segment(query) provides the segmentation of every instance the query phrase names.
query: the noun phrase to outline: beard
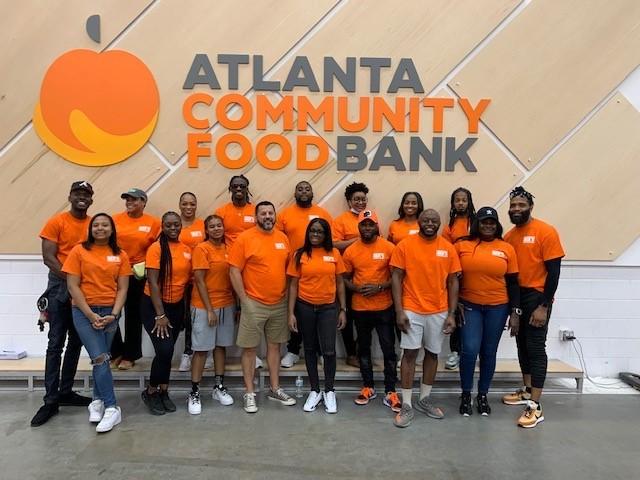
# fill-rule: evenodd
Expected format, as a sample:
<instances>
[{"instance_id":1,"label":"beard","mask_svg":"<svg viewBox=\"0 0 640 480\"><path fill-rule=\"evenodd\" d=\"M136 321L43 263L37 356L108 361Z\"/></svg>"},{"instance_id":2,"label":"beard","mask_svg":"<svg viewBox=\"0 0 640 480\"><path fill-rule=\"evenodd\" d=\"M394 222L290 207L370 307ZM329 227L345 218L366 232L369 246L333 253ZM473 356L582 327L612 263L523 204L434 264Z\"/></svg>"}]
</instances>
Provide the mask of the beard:
<instances>
[{"instance_id":1,"label":"beard","mask_svg":"<svg viewBox=\"0 0 640 480\"><path fill-rule=\"evenodd\" d=\"M296 203L299 207L303 208L307 208L311 207L313 197L311 197L306 200L301 200L297 198L296 199Z\"/></svg>"},{"instance_id":2,"label":"beard","mask_svg":"<svg viewBox=\"0 0 640 480\"><path fill-rule=\"evenodd\" d=\"M512 223L517 226L520 225L526 224L529 220L531 215L531 211L529 208L528 210L520 212L519 215L515 216L510 212L509 213L509 217Z\"/></svg>"},{"instance_id":3,"label":"beard","mask_svg":"<svg viewBox=\"0 0 640 480\"><path fill-rule=\"evenodd\" d=\"M271 231L274 227L275 223L273 220L269 219L257 219L257 223L259 227L266 231Z\"/></svg>"}]
</instances>

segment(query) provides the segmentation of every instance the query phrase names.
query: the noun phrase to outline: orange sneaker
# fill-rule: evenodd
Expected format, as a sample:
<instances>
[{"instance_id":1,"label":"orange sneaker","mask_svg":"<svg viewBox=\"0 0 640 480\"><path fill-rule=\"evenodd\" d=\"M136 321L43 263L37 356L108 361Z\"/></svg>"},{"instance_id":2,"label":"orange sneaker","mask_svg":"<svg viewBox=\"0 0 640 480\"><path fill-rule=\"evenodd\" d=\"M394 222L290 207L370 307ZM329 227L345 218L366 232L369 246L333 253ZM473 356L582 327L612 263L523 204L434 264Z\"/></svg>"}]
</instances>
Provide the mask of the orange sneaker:
<instances>
[{"instance_id":1,"label":"orange sneaker","mask_svg":"<svg viewBox=\"0 0 640 480\"><path fill-rule=\"evenodd\" d=\"M544 418L542 409L541 404L537 403L534 401L530 400L522 414L518 420L518 426L525 428L532 428L544 421Z\"/></svg>"},{"instance_id":2,"label":"orange sneaker","mask_svg":"<svg viewBox=\"0 0 640 480\"><path fill-rule=\"evenodd\" d=\"M383 404L388 407L394 412L398 413L401 410L402 404L396 391L391 391L386 394L383 400Z\"/></svg>"},{"instance_id":3,"label":"orange sneaker","mask_svg":"<svg viewBox=\"0 0 640 480\"><path fill-rule=\"evenodd\" d=\"M376 398L377 395L374 388L368 387L363 387L360 392L360 394L353 401L358 405L367 405L372 399Z\"/></svg>"},{"instance_id":4,"label":"orange sneaker","mask_svg":"<svg viewBox=\"0 0 640 480\"><path fill-rule=\"evenodd\" d=\"M526 405L531 398L531 394L527 392L523 389L519 389L512 393L507 394L502 397L502 402L507 405Z\"/></svg>"}]
</instances>

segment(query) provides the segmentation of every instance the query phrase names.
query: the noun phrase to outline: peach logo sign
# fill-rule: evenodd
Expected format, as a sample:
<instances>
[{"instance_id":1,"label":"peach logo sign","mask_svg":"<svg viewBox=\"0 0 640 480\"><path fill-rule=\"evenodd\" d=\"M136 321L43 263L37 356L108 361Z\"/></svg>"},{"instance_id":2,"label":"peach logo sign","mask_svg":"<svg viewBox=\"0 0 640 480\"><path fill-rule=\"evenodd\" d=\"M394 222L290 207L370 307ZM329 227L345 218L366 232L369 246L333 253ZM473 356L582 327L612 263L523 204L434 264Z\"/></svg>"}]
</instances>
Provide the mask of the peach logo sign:
<instances>
[{"instance_id":1,"label":"peach logo sign","mask_svg":"<svg viewBox=\"0 0 640 480\"><path fill-rule=\"evenodd\" d=\"M39 102L36 107L33 118L35 130L46 145L63 158L77 164L96 167L110 165L123 161L141 148L150 137L157 123L159 111L159 94L153 75L146 65L133 54L120 50L105 51L100 53L84 49L76 49L64 53L53 62L45 74L41 87Z\"/></svg>"}]
</instances>

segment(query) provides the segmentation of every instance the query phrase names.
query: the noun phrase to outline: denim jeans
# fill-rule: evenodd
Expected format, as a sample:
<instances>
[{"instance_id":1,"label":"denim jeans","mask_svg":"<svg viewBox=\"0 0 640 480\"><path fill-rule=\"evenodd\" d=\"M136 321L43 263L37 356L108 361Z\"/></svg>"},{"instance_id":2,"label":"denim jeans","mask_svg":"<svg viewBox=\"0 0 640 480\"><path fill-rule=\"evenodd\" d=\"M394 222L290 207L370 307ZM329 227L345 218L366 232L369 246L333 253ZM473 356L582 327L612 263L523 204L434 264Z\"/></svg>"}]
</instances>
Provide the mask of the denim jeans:
<instances>
[{"instance_id":1,"label":"denim jeans","mask_svg":"<svg viewBox=\"0 0 640 480\"><path fill-rule=\"evenodd\" d=\"M73 386L82 344L74 327L71 309L71 303L65 280L49 272L47 291L48 307L48 322L49 328L46 355L44 385L45 383L45 393L44 400L45 404L58 404L59 396L71 393ZM65 346L65 340L67 343L63 361L62 353Z\"/></svg>"},{"instance_id":2,"label":"denim jeans","mask_svg":"<svg viewBox=\"0 0 640 480\"><path fill-rule=\"evenodd\" d=\"M304 346L306 367L309 378L311 389L320 392L317 358L318 354L322 354L324 361L325 391L333 391L336 368L336 351L335 347L336 339L338 310L336 304L314 305L297 298L294 311L297 321L298 329L301 334Z\"/></svg>"},{"instance_id":3,"label":"denim jeans","mask_svg":"<svg viewBox=\"0 0 640 480\"><path fill-rule=\"evenodd\" d=\"M473 383L476 358L480 355L480 377L478 383L478 394L487 394L495 371L497 350L509 312L509 304L494 305L480 305L464 301L460 301L464 310L464 320L461 330L461 348L460 371L462 392L471 392L473 388Z\"/></svg>"},{"instance_id":4,"label":"denim jeans","mask_svg":"<svg viewBox=\"0 0 640 480\"><path fill-rule=\"evenodd\" d=\"M93 368L93 377L94 381L93 390L93 400L103 400L105 407L112 407L116 405L116 401L110 364L110 348L117 329L117 322L113 322L101 329L95 329L92 325L90 321L78 307L74 306L72 312L74 325L82 342L90 357ZM102 316L109 315L112 311L112 306L90 306L92 311Z\"/></svg>"},{"instance_id":5,"label":"denim jeans","mask_svg":"<svg viewBox=\"0 0 640 480\"><path fill-rule=\"evenodd\" d=\"M383 355L385 392L395 391L395 387L397 380L397 357L395 351L395 324L393 307L380 311L352 311L357 333L357 341L360 364L360 369L364 386L374 388L374 383L371 353L372 333L375 328Z\"/></svg>"}]
</instances>

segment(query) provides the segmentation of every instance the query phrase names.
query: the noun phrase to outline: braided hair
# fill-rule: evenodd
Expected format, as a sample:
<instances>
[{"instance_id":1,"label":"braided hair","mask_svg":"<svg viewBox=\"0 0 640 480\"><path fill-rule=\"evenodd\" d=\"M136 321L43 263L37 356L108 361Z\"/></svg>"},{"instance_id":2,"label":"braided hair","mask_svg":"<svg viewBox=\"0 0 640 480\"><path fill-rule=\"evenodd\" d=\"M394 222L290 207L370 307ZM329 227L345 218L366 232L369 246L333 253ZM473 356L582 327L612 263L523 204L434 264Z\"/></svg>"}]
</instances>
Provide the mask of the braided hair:
<instances>
[{"instance_id":1,"label":"braided hair","mask_svg":"<svg viewBox=\"0 0 640 480\"><path fill-rule=\"evenodd\" d=\"M449 227L453 226L456 216L456 210L454 204L455 195L458 193L465 193L467 197L468 202L467 211L468 215L468 219L469 229L476 217L476 211L473 203L472 196L471 192L467 189L463 187L459 187L452 192L450 200L450 212Z\"/></svg>"},{"instance_id":2,"label":"braided hair","mask_svg":"<svg viewBox=\"0 0 640 480\"><path fill-rule=\"evenodd\" d=\"M247 187L245 195L245 199L246 203L250 204L251 203L250 198L253 196L248 187L250 183L248 178L242 174L238 175L236 175L232 176L229 182L228 191L232 193L232 184L234 180L238 179L242 180L246 182Z\"/></svg>"},{"instance_id":3,"label":"braided hair","mask_svg":"<svg viewBox=\"0 0 640 480\"><path fill-rule=\"evenodd\" d=\"M163 295L165 291L170 291L171 280L172 276L172 257L168 238L163 231L161 232L158 239L161 248L159 273L158 282L161 293ZM162 217L162 223L170 216L176 216L180 221L180 215L173 211L167 211Z\"/></svg>"},{"instance_id":4,"label":"braided hair","mask_svg":"<svg viewBox=\"0 0 640 480\"><path fill-rule=\"evenodd\" d=\"M534 206L534 200L533 202L534 195L527 191L521 186L517 186L510 192L509 196L510 200L517 196L521 196L525 198L528 202L530 206Z\"/></svg>"}]
</instances>

